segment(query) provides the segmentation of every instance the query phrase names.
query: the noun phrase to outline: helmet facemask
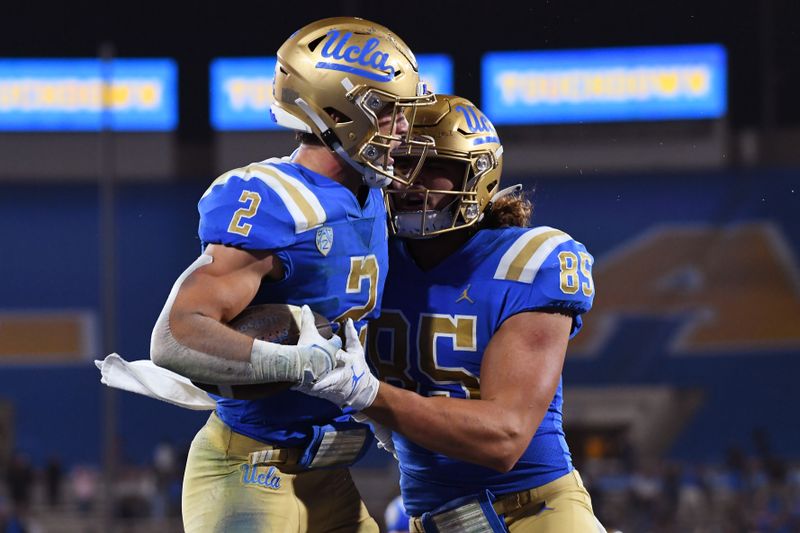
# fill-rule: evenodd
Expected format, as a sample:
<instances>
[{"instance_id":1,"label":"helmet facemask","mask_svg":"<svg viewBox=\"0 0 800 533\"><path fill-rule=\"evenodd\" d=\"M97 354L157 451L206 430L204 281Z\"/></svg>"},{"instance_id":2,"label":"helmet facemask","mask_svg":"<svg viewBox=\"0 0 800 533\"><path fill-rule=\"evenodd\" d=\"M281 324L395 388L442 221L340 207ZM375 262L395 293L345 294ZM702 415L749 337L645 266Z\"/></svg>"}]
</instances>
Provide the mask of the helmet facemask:
<instances>
[{"instance_id":1,"label":"helmet facemask","mask_svg":"<svg viewBox=\"0 0 800 533\"><path fill-rule=\"evenodd\" d=\"M422 158L422 149L410 143L404 143L392 152L395 161L401 161L404 168L415 168L414 173L399 181L410 186L394 186L386 191L387 205L391 229L396 235L407 238L429 238L445 233L474 226L482 220L499 188L502 166L503 149L494 127L486 116L465 98L451 95L438 95L435 103L418 109L413 123L414 139L423 136L428 140L433 140L434 146L426 150L427 159ZM455 167L436 169L436 161L459 161L463 166L458 171ZM409 201L403 195L417 195ZM420 195L424 196L424 201L420 201Z\"/></svg>"},{"instance_id":2,"label":"helmet facemask","mask_svg":"<svg viewBox=\"0 0 800 533\"><path fill-rule=\"evenodd\" d=\"M487 184L484 178L499 167L499 162L491 151L482 151L468 154L443 156L431 155L426 161L431 162L437 159L463 162L463 176L453 182L454 187L450 190L438 189L429 189L420 183L418 174L410 179L411 186L394 186L386 190L387 209L390 215L390 227L395 235L405 238L422 239L434 237L449 232L473 226L483 218L484 205L482 199L497 190L498 180L490 180ZM422 195L420 210L399 209L407 195ZM431 206L430 198L432 194L451 199L447 201L438 200L439 206ZM417 167L422 163L411 165L405 162L404 168L412 166ZM482 187L486 190L481 194L478 187Z\"/></svg>"},{"instance_id":3,"label":"helmet facemask","mask_svg":"<svg viewBox=\"0 0 800 533\"><path fill-rule=\"evenodd\" d=\"M418 174L433 145L433 138L426 136L413 134L413 123L419 107L435 103L435 95L427 91L425 85L420 83L417 97L400 97L375 88L363 86L352 88L345 97L353 102L368 118L375 128L375 133L357 148L354 159L367 169L365 175L373 175L386 186L393 181L409 186ZM393 157L413 154L417 161L416 167L409 172L402 173L396 172L393 166ZM390 123L381 126L381 119L388 114ZM398 126L402 122L406 123L405 132L398 132Z\"/></svg>"}]
</instances>

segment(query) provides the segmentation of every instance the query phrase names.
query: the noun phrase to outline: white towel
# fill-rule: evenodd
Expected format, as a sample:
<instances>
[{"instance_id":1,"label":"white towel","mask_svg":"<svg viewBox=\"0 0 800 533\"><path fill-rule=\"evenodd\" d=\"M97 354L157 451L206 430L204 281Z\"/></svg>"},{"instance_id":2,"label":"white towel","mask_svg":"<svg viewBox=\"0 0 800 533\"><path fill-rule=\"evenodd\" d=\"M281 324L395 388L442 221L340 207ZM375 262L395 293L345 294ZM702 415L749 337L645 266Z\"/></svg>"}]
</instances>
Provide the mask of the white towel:
<instances>
[{"instance_id":1,"label":"white towel","mask_svg":"<svg viewBox=\"0 0 800 533\"><path fill-rule=\"evenodd\" d=\"M116 353L112 353L103 360L94 360L101 373L101 383L116 388L140 394L192 410L213 410L217 404L206 392L192 384L190 380L178 374L155 365L150 359L128 362Z\"/></svg>"}]
</instances>

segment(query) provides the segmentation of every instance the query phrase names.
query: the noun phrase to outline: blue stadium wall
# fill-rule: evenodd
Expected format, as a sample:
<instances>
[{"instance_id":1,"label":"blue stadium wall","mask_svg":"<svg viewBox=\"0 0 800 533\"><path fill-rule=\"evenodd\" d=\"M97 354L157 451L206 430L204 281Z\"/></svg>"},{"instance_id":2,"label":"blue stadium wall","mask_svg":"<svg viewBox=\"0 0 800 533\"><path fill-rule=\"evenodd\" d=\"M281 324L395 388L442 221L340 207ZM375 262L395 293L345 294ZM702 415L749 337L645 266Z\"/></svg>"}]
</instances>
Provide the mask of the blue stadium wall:
<instances>
[{"instance_id":1,"label":"blue stadium wall","mask_svg":"<svg viewBox=\"0 0 800 533\"><path fill-rule=\"evenodd\" d=\"M798 171L777 169L737 173L643 176L638 175L526 180L534 191L535 224L559 227L584 243L595 256L596 307L587 317L587 327L573 343L565 370L565 383L587 386L653 384L704 390L706 399L669 452L672 457L693 460L718 460L730 445L750 446L752 429L763 428L769 432L775 453L800 458L800 430L794 412L800 405L800 263L800 211ZM98 194L96 186L38 185L0 185L0 316L77 310L94 314L99 328L107 327L99 313L100 285ZM116 351L129 359L147 357L150 331L175 278L199 254L196 202L206 186L146 184L119 187L115 233L118 245ZM0 357L0 399L13 404L15 445L39 463L54 453L67 462L100 463L104 391L91 359L103 357L98 348L78 360L45 363L34 355L24 359ZM117 431L122 459L138 464L149 460L156 442L188 443L207 416L120 391Z\"/></svg>"}]
</instances>

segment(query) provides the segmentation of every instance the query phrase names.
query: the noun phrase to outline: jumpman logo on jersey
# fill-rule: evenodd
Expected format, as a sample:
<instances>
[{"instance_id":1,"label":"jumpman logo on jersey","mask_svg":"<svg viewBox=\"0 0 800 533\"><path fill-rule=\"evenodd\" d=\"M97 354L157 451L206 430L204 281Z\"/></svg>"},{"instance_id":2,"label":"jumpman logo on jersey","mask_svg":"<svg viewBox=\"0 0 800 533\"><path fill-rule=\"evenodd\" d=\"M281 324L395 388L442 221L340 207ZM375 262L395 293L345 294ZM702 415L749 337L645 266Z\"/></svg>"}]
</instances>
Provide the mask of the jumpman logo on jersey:
<instances>
[{"instance_id":1,"label":"jumpman logo on jersey","mask_svg":"<svg viewBox=\"0 0 800 533\"><path fill-rule=\"evenodd\" d=\"M463 300L465 300L472 304L476 303L469 297L468 292L472 284L468 284L466 288L464 290L461 295L456 301L455 303L457 303Z\"/></svg>"}]
</instances>

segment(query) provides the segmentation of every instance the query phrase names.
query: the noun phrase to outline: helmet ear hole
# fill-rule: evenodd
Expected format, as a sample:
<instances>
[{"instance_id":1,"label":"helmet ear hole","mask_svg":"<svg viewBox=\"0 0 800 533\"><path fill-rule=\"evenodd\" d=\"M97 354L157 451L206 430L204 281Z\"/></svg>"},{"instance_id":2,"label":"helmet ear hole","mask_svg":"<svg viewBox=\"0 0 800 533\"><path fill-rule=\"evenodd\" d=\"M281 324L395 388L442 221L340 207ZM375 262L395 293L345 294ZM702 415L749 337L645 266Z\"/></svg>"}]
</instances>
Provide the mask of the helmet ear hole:
<instances>
[{"instance_id":1,"label":"helmet ear hole","mask_svg":"<svg viewBox=\"0 0 800 533\"><path fill-rule=\"evenodd\" d=\"M313 52L316 48L327 36L328 35L323 35L315 39L308 43L308 47L311 52Z\"/></svg>"},{"instance_id":2,"label":"helmet ear hole","mask_svg":"<svg viewBox=\"0 0 800 533\"><path fill-rule=\"evenodd\" d=\"M324 108L325 112L332 117L337 124L345 124L353 122L352 118L337 109L333 107L329 106Z\"/></svg>"}]
</instances>

